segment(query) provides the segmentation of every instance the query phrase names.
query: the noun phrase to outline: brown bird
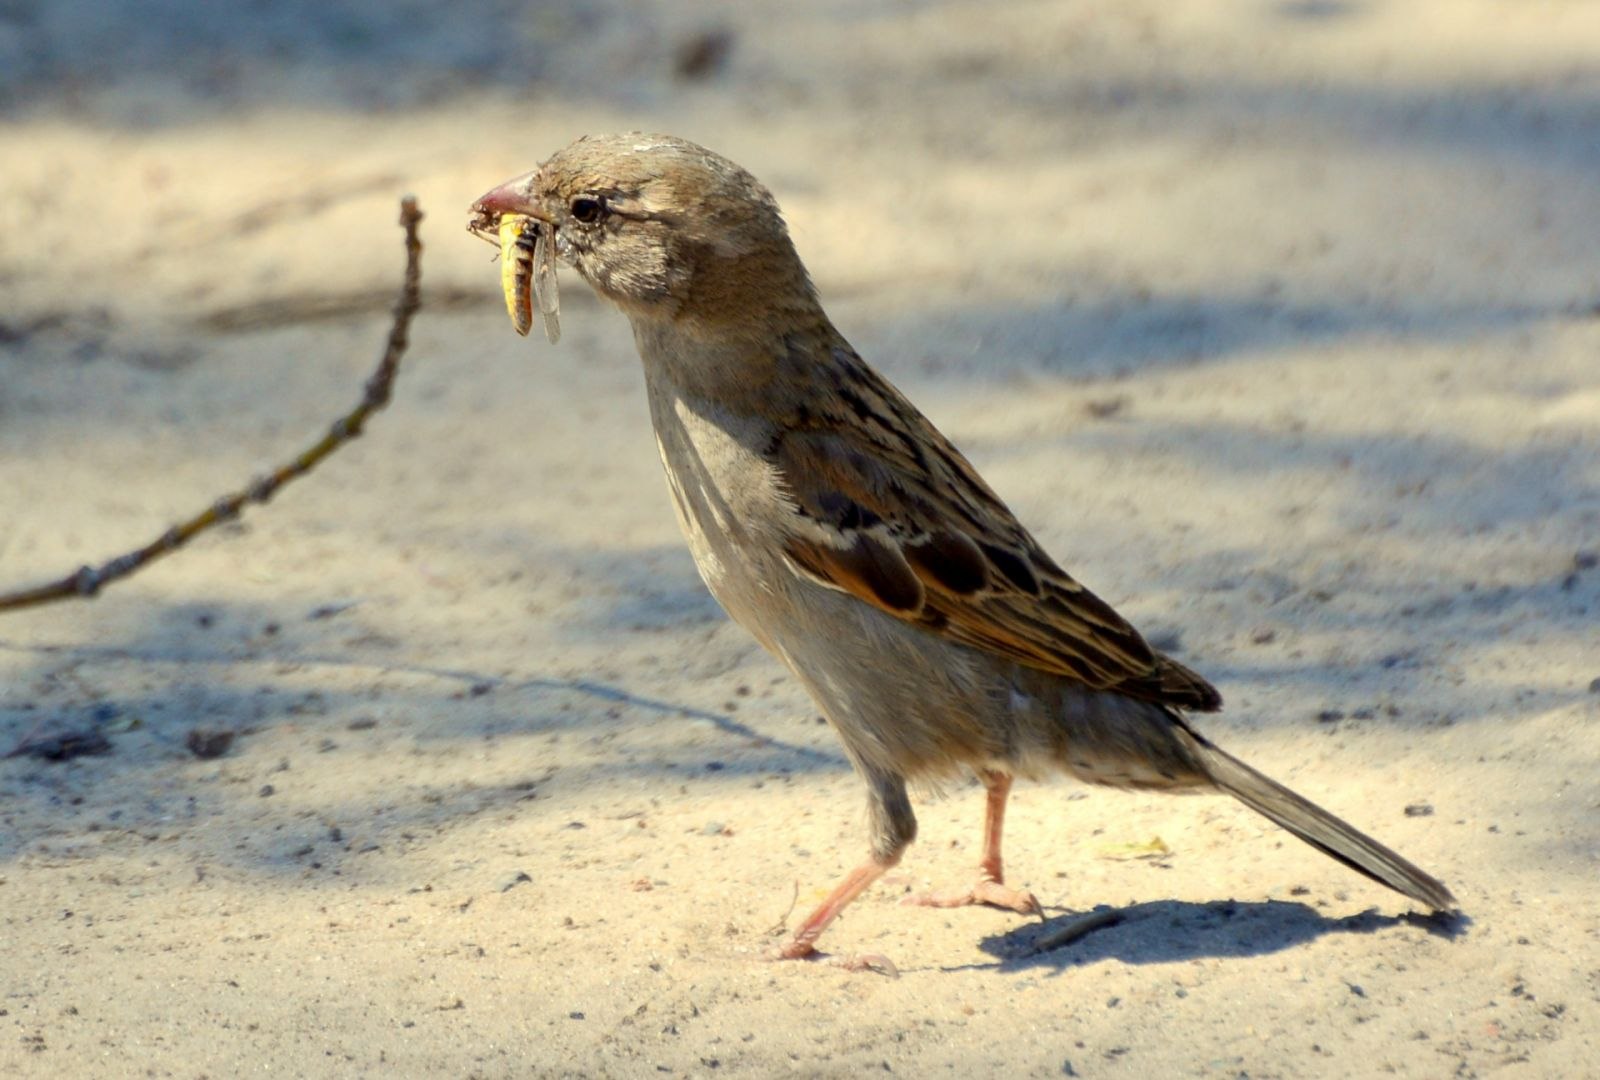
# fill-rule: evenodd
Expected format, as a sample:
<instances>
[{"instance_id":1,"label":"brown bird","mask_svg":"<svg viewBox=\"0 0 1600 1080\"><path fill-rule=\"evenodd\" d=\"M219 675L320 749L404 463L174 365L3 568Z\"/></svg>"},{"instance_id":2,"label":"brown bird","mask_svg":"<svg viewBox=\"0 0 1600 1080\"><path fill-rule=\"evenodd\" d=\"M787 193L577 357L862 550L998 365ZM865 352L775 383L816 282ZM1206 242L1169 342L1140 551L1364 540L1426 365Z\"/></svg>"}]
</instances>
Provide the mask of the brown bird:
<instances>
[{"instance_id":1,"label":"brown bird","mask_svg":"<svg viewBox=\"0 0 1600 1080\"><path fill-rule=\"evenodd\" d=\"M954 446L892 385L859 357L826 316L771 194L744 168L678 137L637 133L580 139L529 173L488 192L473 208L479 230L509 214L533 218L551 252L627 315L642 359L658 446L680 523L704 581L725 610L792 671L830 721L869 793L870 852L779 950L781 958L805 958L839 912L899 860L917 832L906 781L975 772L988 793L983 858L972 888L924 900L941 906L984 903L1024 913L1040 910L1034 896L1005 885L1001 852L1003 817L1012 778L1062 771L1092 783L1142 790L1226 792L1345 865L1437 911L1455 909L1446 886L1385 846L1216 747L1185 716L1220 708L1221 696L1203 677L1151 647L1130 624L1054 562Z\"/></svg>"}]
</instances>

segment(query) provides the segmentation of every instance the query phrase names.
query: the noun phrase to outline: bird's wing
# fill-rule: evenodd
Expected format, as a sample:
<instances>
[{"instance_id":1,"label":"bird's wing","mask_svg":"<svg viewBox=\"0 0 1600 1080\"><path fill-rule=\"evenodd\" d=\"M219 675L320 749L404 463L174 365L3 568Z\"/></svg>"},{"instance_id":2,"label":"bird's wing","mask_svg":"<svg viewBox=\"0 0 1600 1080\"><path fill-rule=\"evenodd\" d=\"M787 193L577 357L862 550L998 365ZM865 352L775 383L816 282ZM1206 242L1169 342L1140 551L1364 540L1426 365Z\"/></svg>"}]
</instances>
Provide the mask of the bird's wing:
<instances>
[{"instance_id":1,"label":"bird's wing","mask_svg":"<svg viewBox=\"0 0 1600 1080\"><path fill-rule=\"evenodd\" d=\"M1201 677L1152 649L1128 622L1051 560L967 461L911 403L846 348L834 348L824 375L837 392L821 412L813 404L769 443L767 455L793 505L796 520L785 552L796 571L950 640L1097 688L1191 709L1218 709L1221 695Z\"/></svg>"}]
</instances>

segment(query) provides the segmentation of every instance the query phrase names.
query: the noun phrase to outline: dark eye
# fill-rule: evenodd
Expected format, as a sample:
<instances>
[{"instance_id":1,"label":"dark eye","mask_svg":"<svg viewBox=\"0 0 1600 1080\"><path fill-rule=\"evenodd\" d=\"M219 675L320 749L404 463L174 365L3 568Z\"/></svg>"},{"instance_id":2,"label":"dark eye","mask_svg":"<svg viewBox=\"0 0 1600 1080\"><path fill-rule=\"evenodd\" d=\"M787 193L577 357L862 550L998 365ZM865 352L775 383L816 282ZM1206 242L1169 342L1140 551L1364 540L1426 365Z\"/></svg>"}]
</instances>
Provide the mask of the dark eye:
<instances>
[{"instance_id":1,"label":"dark eye","mask_svg":"<svg viewBox=\"0 0 1600 1080\"><path fill-rule=\"evenodd\" d=\"M587 196L580 196L573 199L570 205L570 213L579 223L592 224L598 221L605 214L605 207L603 202L600 198Z\"/></svg>"}]
</instances>

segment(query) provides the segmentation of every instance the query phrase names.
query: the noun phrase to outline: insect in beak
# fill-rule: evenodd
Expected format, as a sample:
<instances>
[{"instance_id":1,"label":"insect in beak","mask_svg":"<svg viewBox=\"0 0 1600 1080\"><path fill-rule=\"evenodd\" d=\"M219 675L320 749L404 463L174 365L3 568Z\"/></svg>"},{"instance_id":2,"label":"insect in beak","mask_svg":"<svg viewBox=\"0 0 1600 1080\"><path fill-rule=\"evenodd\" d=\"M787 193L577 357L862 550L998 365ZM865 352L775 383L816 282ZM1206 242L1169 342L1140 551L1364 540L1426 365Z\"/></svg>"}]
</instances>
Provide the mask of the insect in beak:
<instances>
[{"instance_id":1,"label":"insect in beak","mask_svg":"<svg viewBox=\"0 0 1600 1080\"><path fill-rule=\"evenodd\" d=\"M555 260L555 246L550 225L522 215L507 214L497 224L501 257L501 281L506 304L514 329L521 335L526 335L531 327L533 301L535 297L544 322L547 339L554 345L560 340L559 299Z\"/></svg>"},{"instance_id":2,"label":"insect in beak","mask_svg":"<svg viewBox=\"0 0 1600 1080\"><path fill-rule=\"evenodd\" d=\"M553 344L560 340L559 297L556 271L556 248L553 226L529 206L530 176L514 180L486 194L473 205L468 231L499 247L501 259L501 282L507 309L515 331L526 336L532 324L532 309L535 298L544 321L547 339Z\"/></svg>"}]
</instances>

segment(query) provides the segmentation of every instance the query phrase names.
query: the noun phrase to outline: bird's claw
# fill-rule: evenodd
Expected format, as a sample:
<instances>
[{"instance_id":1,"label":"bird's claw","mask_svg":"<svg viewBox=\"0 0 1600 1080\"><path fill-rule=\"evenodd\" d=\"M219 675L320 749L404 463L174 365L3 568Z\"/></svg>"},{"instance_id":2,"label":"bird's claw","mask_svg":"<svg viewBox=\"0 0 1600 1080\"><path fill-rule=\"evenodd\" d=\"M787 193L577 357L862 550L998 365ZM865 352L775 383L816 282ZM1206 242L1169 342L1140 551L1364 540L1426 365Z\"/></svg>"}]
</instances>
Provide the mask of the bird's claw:
<instances>
[{"instance_id":1,"label":"bird's claw","mask_svg":"<svg viewBox=\"0 0 1600 1080\"><path fill-rule=\"evenodd\" d=\"M1042 906L1031 892L1006 886L1000 882L985 878L979 880L969 889L959 892L916 894L905 898L902 903L906 905L942 908L983 905L1011 911L1024 915L1042 916Z\"/></svg>"},{"instance_id":2,"label":"bird's claw","mask_svg":"<svg viewBox=\"0 0 1600 1080\"><path fill-rule=\"evenodd\" d=\"M817 961L852 972L869 972L897 979L900 973L896 965L887 957L881 954L858 954L839 956L819 953L813 943L792 939L767 954L766 959L773 962L788 960L810 960Z\"/></svg>"}]
</instances>

